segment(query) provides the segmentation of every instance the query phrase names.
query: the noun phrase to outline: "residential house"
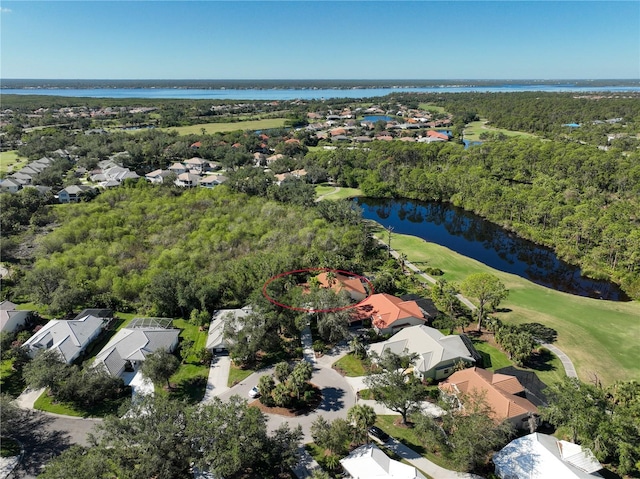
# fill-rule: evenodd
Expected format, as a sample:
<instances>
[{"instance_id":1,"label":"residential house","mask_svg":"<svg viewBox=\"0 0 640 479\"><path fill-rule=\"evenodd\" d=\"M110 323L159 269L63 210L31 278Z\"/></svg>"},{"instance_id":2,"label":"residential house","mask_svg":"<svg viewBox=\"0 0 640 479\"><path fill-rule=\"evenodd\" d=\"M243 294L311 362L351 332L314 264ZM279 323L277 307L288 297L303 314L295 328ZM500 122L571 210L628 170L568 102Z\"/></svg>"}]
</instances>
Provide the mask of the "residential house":
<instances>
[{"instance_id":1,"label":"residential house","mask_svg":"<svg viewBox=\"0 0 640 479\"><path fill-rule=\"evenodd\" d=\"M71 185L58 192L57 196L60 203L75 203L79 202L84 194L93 189L91 186L81 185Z\"/></svg>"},{"instance_id":2,"label":"residential house","mask_svg":"<svg viewBox=\"0 0 640 479\"><path fill-rule=\"evenodd\" d=\"M145 175L145 178L154 184L162 184L165 178L170 175L175 174L169 170L157 169Z\"/></svg>"},{"instance_id":3,"label":"residential house","mask_svg":"<svg viewBox=\"0 0 640 479\"><path fill-rule=\"evenodd\" d=\"M439 380L447 377L453 374L457 364L473 365L475 361L473 352L469 350L467 345L460 335L453 335L445 336L436 329L423 325L418 325L402 329L389 339L385 341L376 343L370 345L369 350L382 357L387 351L400 355L410 353L414 353L418 355L414 363L413 371L415 375L423 379L429 378Z\"/></svg>"},{"instance_id":4,"label":"residential house","mask_svg":"<svg viewBox=\"0 0 640 479\"><path fill-rule=\"evenodd\" d=\"M24 186L24 185L28 185L32 183L34 174L30 174L22 172L22 170L19 171L10 175L10 178Z\"/></svg>"},{"instance_id":5,"label":"residential house","mask_svg":"<svg viewBox=\"0 0 640 479\"><path fill-rule=\"evenodd\" d=\"M373 328L380 334L394 333L405 327L424 324L426 319L424 313L415 301L404 301L400 298L385 293L373 294L357 305L351 319L352 322L361 321L370 319Z\"/></svg>"},{"instance_id":6,"label":"residential house","mask_svg":"<svg viewBox=\"0 0 640 479\"><path fill-rule=\"evenodd\" d=\"M340 460L341 465L351 479L426 479L424 475L415 467L392 459L374 444L369 444L358 447L354 450L346 457Z\"/></svg>"},{"instance_id":7,"label":"residential house","mask_svg":"<svg viewBox=\"0 0 640 479\"><path fill-rule=\"evenodd\" d=\"M135 373L148 355L162 348L172 352L178 344L180 330L171 327L172 320L167 318L134 318L126 328L121 329L97 355L94 362L94 367L104 367L113 377L124 377L126 372ZM132 374L130 379L136 374Z\"/></svg>"},{"instance_id":8,"label":"residential house","mask_svg":"<svg viewBox=\"0 0 640 479\"><path fill-rule=\"evenodd\" d=\"M103 331L104 319L90 315L86 315L78 319L70 320L51 320L24 343L24 347L26 347L30 356L34 357L38 351L47 349L56 350L60 355L62 360L69 364L73 362L96 337Z\"/></svg>"},{"instance_id":9,"label":"residential house","mask_svg":"<svg viewBox=\"0 0 640 479\"><path fill-rule=\"evenodd\" d=\"M228 177L222 175L212 174L204 177L199 180L199 186L207 188L212 188L223 183L228 180Z\"/></svg>"},{"instance_id":10,"label":"residential house","mask_svg":"<svg viewBox=\"0 0 640 479\"><path fill-rule=\"evenodd\" d=\"M19 330L25 326L32 312L28 310L16 310L17 305L7 300L4 301L0 302L0 332L10 333Z\"/></svg>"},{"instance_id":11,"label":"residential house","mask_svg":"<svg viewBox=\"0 0 640 479\"><path fill-rule=\"evenodd\" d=\"M430 138L443 141L447 141L451 138L450 137L447 133L440 132L433 130L428 130L426 134L427 137Z\"/></svg>"},{"instance_id":12,"label":"residential house","mask_svg":"<svg viewBox=\"0 0 640 479\"><path fill-rule=\"evenodd\" d=\"M316 276L322 288L331 288L334 292L339 293L342 291L346 291L354 301L363 301L368 294L361 280L356 276L347 276L338 272L334 272L334 277L330 282L327 271Z\"/></svg>"},{"instance_id":13,"label":"residential house","mask_svg":"<svg viewBox=\"0 0 640 479\"><path fill-rule=\"evenodd\" d=\"M602 477L598 472L604 468L594 456L591 450L567 441L559 440L552 436L538 433L533 433L514 440L493 456L493 461L495 465L495 474L502 479L546 479L551 478L574 479L590 479Z\"/></svg>"},{"instance_id":14,"label":"residential house","mask_svg":"<svg viewBox=\"0 0 640 479\"><path fill-rule=\"evenodd\" d=\"M464 409L464 400L463 395L476 394L482 395L492 411L492 418L497 421L508 420L518 429L534 429L537 424L538 410L536 406L526 398L525 390L516 377L503 374L498 374L476 367L455 372L447 379L439 384L439 388L442 393L448 396L457 398Z\"/></svg>"},{"instance_id":15,"label":"residential house","mask_svg":"<svg viewBox=\"0 0 640 479\"><path fill-rule=\"evenodd\" d=\"M189 173L180 173L174 183L176 186L185 187L193 187L198 186L200 180L200 176L195 174Z\"/></svg>"},{"instance_id":16,"label":"residential house","mask_svg":"<svg viewBox=\"0 0 640 479\"><path fill-rule=\"evenodd\" d=\"M186 168L190 171L196 173L204 173L207 162L201 158L194 157L189 159L188 159L183 162Z\"/></svg>"},{"instance_id":17,"label":"residential house","mask_svg":"<svg viewBox=\"0 0 640 479\"><path fill-rule=\"evenodd\" d=\"M246 306L239 309L229 309L216 311L212 317L205 348L213 353L218 353L225 352L228 346L224 338L224 331L225 325L230 324L236 329L239 329L241 324L239 320L252 313L252 306Z\"/></svg>"},{"instance_id":18,"label":"residential house","mask_svg":"<svg viewBox=\"0 0 640 479\"><path fill-rule=\"evenodd\" d=\"M177 175L179 175L187 172L187 168L181 163L175 162L177 163L172 164L168 169Z\"/></svg>"},{"instance_id":19,"label":"residential house","mask_svg":"<svg viewBox=\"0 0 640 479\"><path fill-rule=\"evenodd\" d=\"M13 193L17 193L22 187L21 183L15 179L11 178L7 178L0 181L0 191L5 192Z\"/></svg>"}]
</instances>

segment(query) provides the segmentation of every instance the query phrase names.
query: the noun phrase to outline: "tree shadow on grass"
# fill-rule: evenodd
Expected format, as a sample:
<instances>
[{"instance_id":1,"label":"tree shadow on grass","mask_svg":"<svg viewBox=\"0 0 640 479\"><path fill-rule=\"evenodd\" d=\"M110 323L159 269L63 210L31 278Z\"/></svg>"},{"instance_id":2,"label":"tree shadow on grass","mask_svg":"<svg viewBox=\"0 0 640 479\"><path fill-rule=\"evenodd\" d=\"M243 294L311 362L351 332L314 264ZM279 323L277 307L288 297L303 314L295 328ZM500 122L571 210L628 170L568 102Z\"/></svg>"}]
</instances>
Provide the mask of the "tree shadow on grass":
<instances>
[{"instance_id":1,"label":"tree shadow on grass","mask_svg":"<svg viewBox=\"0 0 640 479\"><path fill-rule=\"evenodd\" d=\"M171 397L175 399L184 400L191 404L194 404L201 401L204 397L206 390L207 382L207 378L199 376L187 379L174 386L171 391Z\"/></svg>"}]
</instances>

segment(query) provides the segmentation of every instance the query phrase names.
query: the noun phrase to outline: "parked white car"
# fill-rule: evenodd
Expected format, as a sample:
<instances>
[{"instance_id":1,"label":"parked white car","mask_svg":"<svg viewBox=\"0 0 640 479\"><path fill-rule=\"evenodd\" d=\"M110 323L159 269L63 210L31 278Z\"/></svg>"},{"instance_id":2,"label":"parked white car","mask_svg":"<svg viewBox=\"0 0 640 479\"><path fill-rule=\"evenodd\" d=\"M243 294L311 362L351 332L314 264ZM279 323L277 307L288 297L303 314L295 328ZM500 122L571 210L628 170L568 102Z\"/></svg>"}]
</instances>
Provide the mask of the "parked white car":
<instances>
[{"instance_id":1,"label":"parked white car","mask_svg":"<svg viewBox=\"0 0 640 479\"><path fill-rule=\"evenodd\" d=\"M248 394L250 398L256 398L260 396L260 394L259 390L257 386L255 386L250 390L249 390Z\"/></svg>"}]
</instances>

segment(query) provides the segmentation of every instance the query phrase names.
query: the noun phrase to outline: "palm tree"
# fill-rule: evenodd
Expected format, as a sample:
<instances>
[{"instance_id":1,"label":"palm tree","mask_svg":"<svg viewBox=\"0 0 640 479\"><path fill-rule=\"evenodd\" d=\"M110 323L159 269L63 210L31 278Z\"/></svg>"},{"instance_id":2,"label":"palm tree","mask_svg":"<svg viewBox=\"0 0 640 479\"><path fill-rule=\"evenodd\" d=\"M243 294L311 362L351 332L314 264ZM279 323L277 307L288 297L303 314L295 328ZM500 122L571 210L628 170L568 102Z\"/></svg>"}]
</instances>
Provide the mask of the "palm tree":
<instances>
[{"instance_id":1,"label":"palm tree","mask_svg":"<svg viewBox=\"0 0 640 479\"><path fill-rule=\"evenodd\" d=\"M361 359L365 357L366 353L366 345L359 336L354 336L349 343L349 347L350 346L355 357Z\"/></svg>"},{"instance_id":2,"label":"palm tree","mask_svg":"<svg viewBox=\"0 0 640 479\"><path fill-rule=\"evenodd\" d=\"M376 414L373 408L367 405L360 404L356 404L348 410L347 416L347 420L352 424L354 433L354 442L359 445L367 442L368 434L368 429L375 424L376 418Z\"/></svg>"}]
</instances>

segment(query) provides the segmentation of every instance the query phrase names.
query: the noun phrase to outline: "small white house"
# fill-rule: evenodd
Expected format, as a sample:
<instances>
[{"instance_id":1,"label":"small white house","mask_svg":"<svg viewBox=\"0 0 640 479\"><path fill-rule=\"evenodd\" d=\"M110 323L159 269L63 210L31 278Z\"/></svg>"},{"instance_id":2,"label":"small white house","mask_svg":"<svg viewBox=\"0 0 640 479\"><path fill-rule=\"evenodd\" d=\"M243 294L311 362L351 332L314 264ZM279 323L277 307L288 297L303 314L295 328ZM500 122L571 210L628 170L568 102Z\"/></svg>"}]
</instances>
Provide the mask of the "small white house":
<instances>
[{"instance_id":1,"label":"small white house","mask_svg":"<svg viewBox=\"0 0 640 479\"><path fill-rule=\"evenodd\" d=\"M245 307L238 309L219 310L214 313L210 324L206 346L206 349L214 353L220 353L226 351L228 346L223 336L224 330L226 324L232 324L235 328L239 327L239 320L244 317L252 313L252 306L245 306Z\"/></svg>"},{"instance_id":2,"label":"small white house","mask_svg":"<svg viewBox=\"0 0 640 479\"><path fill-rule=\"evenodd\" d=\"M573 479L590 479L602 477L598 472L602 469L602 465L597 461L592 452L588 449L570 442L559 440L552 436L538 433L533 433L514 440L493 456L496 475L502 479L548 479L552 478Z\"/></svg>"},{"instance_id":3,"label":"small white house","mask_svg":"<svg viewBox=\"0 0 640 479\"><path fill-rule=\"evenodd\" d=\"M25 325L32 311L24 310L16 310L17 305L9 301L5 300L5 301L0 302L0 332L5 332L12 333Z\"/></svg>"},{"instance_id":4,"label":"small white house","mask_svg":"<svg viewBox=\"0 0 640 479\"><path fill-rule=\"evenodd\" d=\"M103 329L104 323L103 319L91 315L87 315L79 319L69 320L51 320L23 344L29 351L29 356L34 357L39 351L50 349L56 350L67 364L71 364L100 333Z\"/></svg>"},{"instance_id":5,"label":"small white house","mask_svg":"<svg viewBox=\"0 0 640 479\"><path fill-rule=\"evenodd\" d=\"M373 444L369 444L357 448L353 451L345 458L339 461L351 479L426 479L424 475L413 466L389 458L383 451Z\"/></svg>"}]
</instances>

